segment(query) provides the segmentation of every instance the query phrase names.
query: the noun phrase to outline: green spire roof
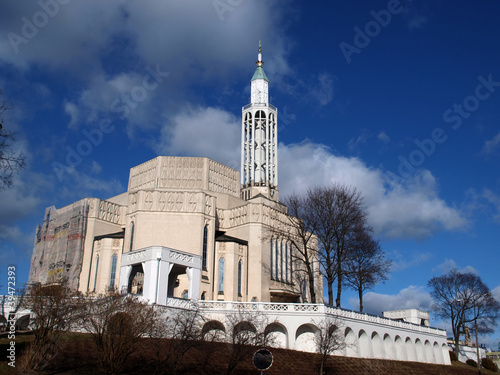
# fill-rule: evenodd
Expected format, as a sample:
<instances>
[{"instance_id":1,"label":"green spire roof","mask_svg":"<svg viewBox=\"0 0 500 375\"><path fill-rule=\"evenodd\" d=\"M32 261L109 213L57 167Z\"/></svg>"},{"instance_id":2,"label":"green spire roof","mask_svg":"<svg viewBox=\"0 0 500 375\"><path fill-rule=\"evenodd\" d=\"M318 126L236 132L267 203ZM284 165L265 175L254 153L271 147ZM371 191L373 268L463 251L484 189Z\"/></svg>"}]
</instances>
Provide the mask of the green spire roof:
<instances>
[{"instance_id":1,"label":"green spire roof","mask_svg":"<svg viewBox=\"0 0 500 375\"><path fill-rule=\"evenodd\" d=\"M269 81L262 67L260 66L258 66L251 80L252 81L256 79L263 79L269 82Z\"/></svg>"}]
</instances>

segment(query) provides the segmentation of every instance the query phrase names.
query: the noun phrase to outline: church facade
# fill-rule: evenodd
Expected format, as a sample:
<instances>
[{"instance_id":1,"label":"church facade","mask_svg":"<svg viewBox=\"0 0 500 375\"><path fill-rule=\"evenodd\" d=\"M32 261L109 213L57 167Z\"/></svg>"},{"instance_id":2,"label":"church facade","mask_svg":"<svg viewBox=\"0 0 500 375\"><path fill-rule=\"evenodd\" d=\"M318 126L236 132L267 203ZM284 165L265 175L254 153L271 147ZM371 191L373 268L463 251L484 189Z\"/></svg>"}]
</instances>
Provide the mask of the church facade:
<instances>
[{"instance_id":1,"label":"church facade","mask_svg":"<svg viewBox=\"0 0 500 375\"><path fill-rule=\"evenodd\" d=\"M85 198L63 208L47 207L43 223L37 228L28 283L52 283L67 280L70 287L81 292L101 294L111 290L138 296L168 314L171 309L190 308L195 300L208 320L203 329L218 329L225 331L226 317L243 312L259 313L267 319L266 332L275 335L277 346L298 350L315 351L315 338L321 327L320 322L333 318L342 330L347 347L334 354L370 358L379 358L450 364L445 330L430 328L429 313L416 310L388 311L381 317L326 306L322 303L312 303L311 290L318 296L324 295L317 259L311 258L313 273L312 288L304 274L300 255L283 234L293 230L293 217L287 214L287 207L279 202L278 181L278 111L269 101L269 81L263 69L261 50L259 45L257 68L251 80L251 101L242 108L241 149L241 170L237 171L208 158L159 156L130 169L127 191L110 199Z\"/></svg>"},{"instance_id":2,"label":"church facade","mask_svg":"<svg viewBox=\"0 0 500 375\"><path fill-rule=\"evenodd\" d=\"M276 234L275 228L286 228L290 222L286 207L279 202L278 184L277 125L278 110L269 102L269 81L264 71L260 45L257 66L251 81L251 102L242 108L241 173L209 158L160 156L130 169L128 191L109 199L85 198L61 209L47 208L43 225L38 228L32 260L29 282L54 282L66 278L72 287L83 292L102 293L113 289L139 295L153 303L166 304L168 298L252 302L311 302L307 281L296 277L301 264L297 261L290 242ZM311 260L315 269L314 289L317 295L322 296L322 283L316 258Z\"/></svg>"}]
</instances>

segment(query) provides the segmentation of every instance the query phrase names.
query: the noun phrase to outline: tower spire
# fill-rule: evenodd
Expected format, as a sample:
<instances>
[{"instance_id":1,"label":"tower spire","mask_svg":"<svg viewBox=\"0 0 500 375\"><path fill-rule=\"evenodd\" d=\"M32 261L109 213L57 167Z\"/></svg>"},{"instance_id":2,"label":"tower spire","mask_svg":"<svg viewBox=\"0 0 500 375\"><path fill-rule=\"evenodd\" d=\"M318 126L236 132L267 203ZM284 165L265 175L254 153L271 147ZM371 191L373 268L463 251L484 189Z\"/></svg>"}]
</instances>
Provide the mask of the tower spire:
<instances>
[{"instance_id":1,"label":"tower spire","mask_svg":"<svg viewBox=\"0 0 500 375\"><path fill-rule=\"evenodd\" d=\"M277 109L269 103L269 81L262 67L262 45L259 39L259 45L257 67L251 81L251 95L250 104L245 105L242 110L242 135L241 158L241 172L242 198L247 200L259 195L278 202L278 170L277 147L278 143L277 136Z\"/></svg>"},{"instance_id":2,"label":"tower spire","mask_svg":"<svg viewBox=\"0 0 500 375\"><path fill-rule=\"evenodd\" d=\"M257 60L256 65L259 67L263 67L261 66L265 63L262 60L262 53L261 44L261 40L259 40L259 44L258 57L258 62Z\"/></svg>"}]
</instances>

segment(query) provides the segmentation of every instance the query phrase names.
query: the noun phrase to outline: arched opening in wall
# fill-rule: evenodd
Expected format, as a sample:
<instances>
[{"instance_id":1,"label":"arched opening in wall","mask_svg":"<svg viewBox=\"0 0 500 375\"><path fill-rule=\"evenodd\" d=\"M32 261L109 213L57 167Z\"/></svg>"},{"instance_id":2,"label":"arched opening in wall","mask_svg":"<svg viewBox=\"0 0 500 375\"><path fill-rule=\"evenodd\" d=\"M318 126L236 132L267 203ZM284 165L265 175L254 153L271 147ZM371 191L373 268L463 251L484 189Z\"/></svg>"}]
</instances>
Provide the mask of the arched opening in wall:
<instances>
[{"instance_id":1,"label":"arched opening in wall","mask_svg":"<svg viewBox=\"0 0 500 375\"><path fill-rule=\"evenodd\" d=\"M318 327L313 324L302 324L297 330L295 336L295 342L294 349L304 351L311 352L315 352L317 348L315 337L316 337L316 332L318 332Z\"/></svg>"},{"instance_id":2,"label":"arched opening in wall","mask_svg":"<svg viewBox=\"0 0 500 375\"><path fill-rule=\"evenodd\" d=\"M385 334L384 337L384 341L383 339L384 344L385 358L394 360L395 358L396 360L395 344L389 334Z\"/></svg>"},{"instance_id":3,"label":"arched opening in wall","mask_svg":"<svg viewBox=\"0 0 500 375\"><path fill-rule=\"evenodd\" d=\"M129 277L127 291L128 293L136 295L143 295L144 277L144 272L142 264L136 264L131 266L132 268Z\"/></svg>"},{"instance_id":4,"label":"arched opening in wall","mask_svg":"<svg viewBox=\"0 0 500 375\"><path fill-rule=\"evenodd\" d=\"M430 363L435 363L435 361L433 349L432 345L429 340L426 340L424 345L425 349L425 353L426 361Z\"/></svg>"},{"instance_id":5,"label":"arched opening in wall","mask_svg":"<svg viewBox=\"0 0 500 375\"><path fill-rule=\"evenodd\" d=\"M359 351L360 357L365 358L372 358L372 351L370 338L367 333L363 330L360 330L358 335Z\"/></svg>"},{"instance_id":6,"label":"arched opening in wall","mask_svg":"<svg viewBox=\"0 0 500 375\"><path fill-rule=\"evenodd\" d=\"M337 348L332 351L331 355L341 355L343 354L344 346L345 344L343 340L344 340L343 334L338 326L334 324L331 324L328 328L328 338L326 342L330 342L333 346L335 348Z\"/></svg>"},{"instance_id":7,"label":"arched opening in wall","mask_svg":"<svg viewBox=\"0 0 500 375\"><path fill-rule=\"evenodd\" d=\"M16 331L23 331L28 330L28 328L30 321L30 315L28 314L29 315L25 315L17 319L15 326Z\"/></svg>"},{"instance_id":8,"label":"arched opening in wall","mask_svg":"<svg viewBox=\"0 0 500 375\"><path fill-rule=\"evenodd\" d=\"M384 352L385 347L380 336L377 332L373 332L371 338L371 343L373 354L373 358L384 359L385 357L385 350Z\"/></svg>"},{"instance_id":9,"label":"arched opening in wall","mask_svg":"<svg viewBox=\"0 0 500 375\"><path fill-rule=\"evenodd\" d=\"M405 341L406 350L407 358L408 361L417 361L416 349L414 344L410 338L408 336Z\"/></svg>"},{"instance_id":10,"label":"arched opening in wall","mask_svg":"<svg viewBox=\"0 0 500 375\"><path fill-rule=\"evenodd\" d=\"M205 341L217 341L219 342L224 341L225 335L225 329L224 325L220 322L215 320L211 320L204 324L202 330L202 336Z\"/></svg>"},{"instance_id":11,"label":"arched opening in wall","mask_svg":"<svg viewBox=\"0 0 500 375\"><path fill-rule=\"evenodd\" d=\"M235 325L233 331L233 335L235 342L240 343L247 343L252 341L252 337L254 337L256 330L255 326L250 322L248 321L242 321Z\"/></svg>"},{"instance_id":12,"label":"arched opening in wall","mask_svg":"<svg viewBox=\"0 0 500 375\"><path fill-rule=\"evenodd\" d=\"M186 271L186 267L176 264L174 264L169 274L168 287L167 294L167 298L184 298L185 291L189 292L189 282Z\"/></svg>"},{"instance_id":13,"label":"arched opening in wall","mask_svg":"<svg viewBox=\"0 0 500 375\"><path fill-rule=\"evenodd\" d=\"M400 336L396 336L395 343L396 358L394 359L401 360L407 360L407 357L404 343L401 337Z\"/></svg>"},{"instance_id":14,"label":"arched opening in wall","mask_svg":"<svg viewBox=\"0 0 500 375\"><path fill-rule=\"evenodd\" d=\"M280 323L277 322L273 322L266 327L265 331L266 337L271 347L282 348L288 348L288 333L286 327Z\"/></svg>"},{"instance_id":15,"label":"arched opening in wall","mask_svg":"<svg viewBox=\"0 0 500 375\"><path fill-rule=\"evenodd\" d=\"M357 343L357 339L355 334L353 330L349 327L347 327L344 334L345 340L345 346L344 353L346 356L353 357L358 357Z\"/></svg>"},{"instance_id":16,"label":"arched opening in wall","mask_svg":"<svg viewBox=\"0 0 500 375\"><path fill-rule=\"evenodd\" d=\"M444 364L443 353L441 349L441 348L437 342L434 342L433 349L433 357L435 360L435 362L433 363L440 364Z\"/></svg>"},{"instance_id":17,"label":"arched opening in wall","mask_svg":"<svg viewBox=\"0 0 500 375\"><path fill-rule=\"evenodd\" d=\"M256 328L255 327L251 322L247 321L242 321L235 325L234 330L234 334L237 335L245 331L253 332L254 333L256 332Z\"/></svg>"},{"instance_id":18,"label":"arched opening in wall","mask_svg":"<svg viewBox=\"0 0 500 375\"><path fill-rule=\"evenodd\" d=\"M441 347L441 352L443 363L444 364L451 364L451 362L449 354L449 350L450 350L447 344L445 342Z\"/></svg>"},{"instance_id":19,"label":"arched opening in wall","mask_svg":"<svg viewBox=\"0 0 500 375\"><path fill-rule=\"evenodd\" d=\"M418 337L415 342L415 346L417 361L420 362L426 362L426 359L424 346L422 342Z\"/></svg>"}]
</instances>

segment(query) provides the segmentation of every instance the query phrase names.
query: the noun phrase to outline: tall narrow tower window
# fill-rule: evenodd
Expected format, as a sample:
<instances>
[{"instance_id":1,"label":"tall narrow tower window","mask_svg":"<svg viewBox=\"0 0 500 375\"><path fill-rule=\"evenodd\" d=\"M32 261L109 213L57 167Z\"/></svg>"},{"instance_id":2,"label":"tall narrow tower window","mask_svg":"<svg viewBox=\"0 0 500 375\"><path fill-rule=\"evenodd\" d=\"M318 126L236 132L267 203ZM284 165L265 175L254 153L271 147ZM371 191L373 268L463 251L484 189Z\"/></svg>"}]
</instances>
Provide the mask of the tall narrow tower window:
<instances>
[{"instance_id":1,"label":"tall narrow tower window","mask_svg":"<svg viewBox=\"0 0 500 375\"><path fill-rule=\"evenodd\" d=\"M95 267L94 284L93 290L94 292L96 291L97 279L98 271L99 259L99 255L97 255L96 258Z\"/></svg>"},{"instance_id":2,"label":"tall narrow tower window","mask_svg":"<svg viewBox=\"0 0 500 375\"><path fill-rule=\"evenodd\" d=\"M224 292L224 258L220 258L219 262L218 285L218 292L219 294L223 294Z\"/></svg>"},{"instance_id":3,"label":"tall narrow tower window","mask_svg":"<svg viewBox=\"0 0 500 375\"><path fill-rule=\"evenodd\" d=\"M203 240L202 259L202 268L203 270L207 270L207 254L208 234L208 227L209 226L205 225L203 233Z\"/></svg>"},{"instance_id":4,"label":"tall narrow tower window","mask_svg":"<svg viewBox=\"0 0 500 375\"><path fill-rule=\"evenodd\" d=\"M274 252L273 244L274 240L275 239L271 238L270 243L270 273L271 279L274 279L274 272L273 265L274 267L273 260L273 250Z\"/></svg>"},{"instance_id":5,"label":"tall narrow tower window","mask_svg":"<svg viewBox=\"0 0 500 375\"><path fill-rule=\"evenodd\" d=\"M288 279L288 244L286 241L285 245L284 262L284 273L285 271L284 280L287 284L289 280Z\"/></svg>"},{"instance_id":6,"label":"tall narrow tower window","mask_svg":"<svg viewBox=\"0 0 500 375\"><path fill-rule=\"evenodd\" d=\"M129 251L132 251L133 247L134 231L134 223L132 220L131 224L130 233L130 240Z\"/></svg>"},{"instance_id":7,"label":"tall narrow tower window","mask_svg":"<svg viewBox=\"0 0 500 375\"><path fill-rule=\"evenodd\" d=\"M112 290L115 286L116 273L117 259L117 255L115 254L113 254L111 262L111 267L110 278L109 289Z\"/></svg>"},{"instance_id":8,"label":"tall narrow tower window","mask_svg":"<svg viewBox=\"0 0 500 375\"><path fill-rule=\"evenodd\" d=\"M242 260L239 260L238 265L238 296L242 296Z\"/></svg>"}]
</instances>

